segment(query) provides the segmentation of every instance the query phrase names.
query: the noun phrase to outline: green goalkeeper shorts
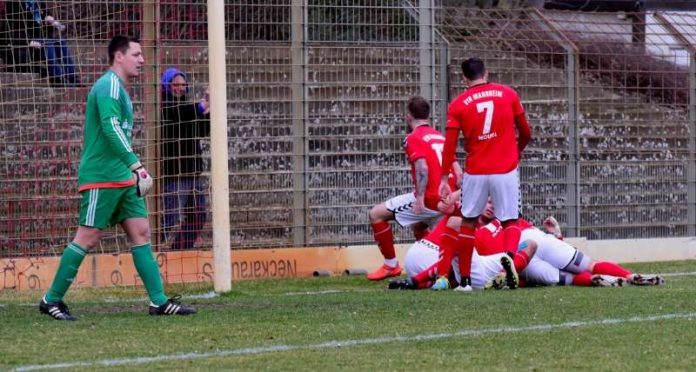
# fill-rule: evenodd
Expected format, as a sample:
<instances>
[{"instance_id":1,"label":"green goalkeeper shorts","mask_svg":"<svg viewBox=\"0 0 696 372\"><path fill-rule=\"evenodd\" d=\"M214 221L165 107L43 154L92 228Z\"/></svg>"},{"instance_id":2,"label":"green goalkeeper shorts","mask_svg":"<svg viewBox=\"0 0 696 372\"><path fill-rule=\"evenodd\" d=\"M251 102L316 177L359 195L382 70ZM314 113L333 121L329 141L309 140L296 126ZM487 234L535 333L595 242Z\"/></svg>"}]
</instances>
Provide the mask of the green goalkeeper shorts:
<instances>
[{"instance_id":1,"label":"green goalkeeper shorts","mask_svg":"<svg viewBox=\"0 0 696 372\"><path fill-rule=\"evenodd\" d=\"M98 188L86 190L81 192L82 198L80 208L79 224L82 226L92 227L102 229L118 224L129 218L136 218L140 217L147 218L147 210L144 198L138 197L134 186L119 188Z\"/></svg>"}]
</instances>

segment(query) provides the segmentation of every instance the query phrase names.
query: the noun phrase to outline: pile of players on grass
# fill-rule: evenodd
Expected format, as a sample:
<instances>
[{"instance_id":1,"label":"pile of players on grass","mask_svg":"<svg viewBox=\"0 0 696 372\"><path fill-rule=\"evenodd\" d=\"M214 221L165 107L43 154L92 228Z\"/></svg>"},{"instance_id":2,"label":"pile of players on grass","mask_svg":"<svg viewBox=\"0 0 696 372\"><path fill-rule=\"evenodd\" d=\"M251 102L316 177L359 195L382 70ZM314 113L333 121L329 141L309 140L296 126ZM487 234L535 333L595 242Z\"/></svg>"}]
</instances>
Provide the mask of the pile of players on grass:
<instances>
[{"instance_id":1,"label":"pile of players on grass","mask_svg":"<svg viewBox=\"0 0 696 372\"><path fill-rule=\"evenodd\" d=\"M612 262L596 262L564 241L559 223L551 216L542 223L546 231L542 231L520 216L519 206L521 197L518 167L522 152L531 140L531 131L517 93L510 87L488 81L488 74L481 59L471 58L462 63L462 72L467 89L449 104L445 137L429 125L430 106L427 100L418 96L409 98L405 120L410 133L404 140L404 150L410 163L415 192L396 196L372 208L369 215L374 237L385 259L382 267L367 275L368 280L381 280L402 275L402 269L396 258L390 221L395 221L403 227L412 227L416 241L407 252L405 259L406 279L391 280L389 289L422 289L468 291L484 288L516 288L523 286L575 285L580 286L660 285L665 281L659 276L634 273ZM464 171L455 157L460 131L463 135L466 153Z\"/></svg>"}]
</instances>

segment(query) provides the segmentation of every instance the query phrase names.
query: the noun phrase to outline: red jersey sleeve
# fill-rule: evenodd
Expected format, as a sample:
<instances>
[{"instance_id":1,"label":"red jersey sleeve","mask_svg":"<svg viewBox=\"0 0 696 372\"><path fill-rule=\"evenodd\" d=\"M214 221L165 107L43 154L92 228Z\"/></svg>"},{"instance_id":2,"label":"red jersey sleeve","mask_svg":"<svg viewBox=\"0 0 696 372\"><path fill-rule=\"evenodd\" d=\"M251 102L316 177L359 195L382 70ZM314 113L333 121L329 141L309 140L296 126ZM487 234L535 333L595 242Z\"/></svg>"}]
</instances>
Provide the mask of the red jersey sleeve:
<instances>
[{"instance_id":1,"label":"red jersey sleeve","mask_svg":"<svg viewBox=\"0 0 696 372\"><path fill-rule=\"evenodd\" d=\"M514 98L513 99L513 115L515 116L520 115L525 113L524 109L521 103L519 96L515 90L511 88L510 87L510 91L512 92Z\"/></svg>"},{"instance_id":2,"label":"red jersey sleeve","mask_svg":"<svg viewBox=\"0 0 696 372\"><path fill-rule=\"evenodd\" d=\"M475 248L480 255L490 255L500 253L503 251L503 241L502 226L500 222L496 219L485 225L477 228L475 234Z\"/></svg>"}]
</instances>

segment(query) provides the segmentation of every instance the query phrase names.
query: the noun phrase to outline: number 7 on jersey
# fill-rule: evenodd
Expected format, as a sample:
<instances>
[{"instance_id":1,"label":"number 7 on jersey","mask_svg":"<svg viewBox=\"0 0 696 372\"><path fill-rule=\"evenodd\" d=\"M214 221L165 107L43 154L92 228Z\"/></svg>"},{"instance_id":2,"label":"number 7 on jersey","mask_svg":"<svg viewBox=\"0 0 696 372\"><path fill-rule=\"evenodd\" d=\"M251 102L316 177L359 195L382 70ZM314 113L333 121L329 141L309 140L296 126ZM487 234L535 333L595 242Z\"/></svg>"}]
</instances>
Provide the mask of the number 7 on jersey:
<instances>
[{"instance_id":1,"label":"number 7 on jersey","mask_svg":"<svg viewBox=\"0 0 696 372\"><path fill-rule=\"evenodd\" d=\"M491 128L494 109L494 105L493 101L485 101L477 103L476 107L478 113L485 112L484 126L482 134L487 134L490 132Z\"/></svg>"}]
</instances>

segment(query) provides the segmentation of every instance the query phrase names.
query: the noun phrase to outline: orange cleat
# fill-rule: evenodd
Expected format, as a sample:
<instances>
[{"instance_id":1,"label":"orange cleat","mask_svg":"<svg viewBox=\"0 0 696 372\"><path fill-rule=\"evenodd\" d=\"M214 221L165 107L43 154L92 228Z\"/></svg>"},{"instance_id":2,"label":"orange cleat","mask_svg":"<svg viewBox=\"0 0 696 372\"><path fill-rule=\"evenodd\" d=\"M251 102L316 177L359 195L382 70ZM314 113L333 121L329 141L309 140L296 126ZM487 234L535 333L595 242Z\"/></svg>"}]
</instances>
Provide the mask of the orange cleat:
<instances>
[{"instance_id":1,"label":"orange cleat","mask_svg":"<svg viewBox=\"0 0 696 372\"><path fill-rule=\"evenodd\" d=\"M383 280L387 278L401 275L402 270L398 263L396 267L391 267L385 264L375 271L366 275L367 279L375 281Z\"/></svg>"}]
</instances>

